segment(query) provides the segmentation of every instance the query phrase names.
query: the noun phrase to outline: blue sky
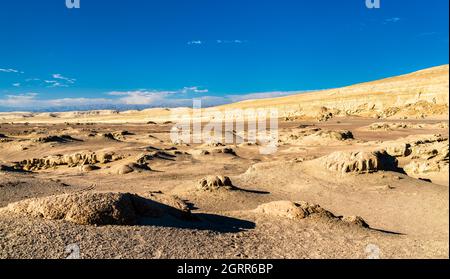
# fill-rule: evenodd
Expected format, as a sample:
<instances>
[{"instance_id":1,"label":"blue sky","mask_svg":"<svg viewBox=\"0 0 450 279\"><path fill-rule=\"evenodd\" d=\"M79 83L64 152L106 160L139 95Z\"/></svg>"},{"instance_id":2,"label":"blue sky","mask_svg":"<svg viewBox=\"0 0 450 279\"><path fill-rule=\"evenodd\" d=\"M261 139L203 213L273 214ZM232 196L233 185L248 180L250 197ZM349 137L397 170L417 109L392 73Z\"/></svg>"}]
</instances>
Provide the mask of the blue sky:
<instances>
[{"instance_id":1,"label":"blue sky","mask_svg":"<svg viewBox=\"0 0 450 279\"><path fill-rule=\"evenodd\" d=\"M201 98L209 105L252 98L284 95L292 92L332 88L410 72L421 69L448 63L448 0L381 0L381 9L366 9L365 0L116 0L81 0L81 9L66 9L65 0L2 0L0 4L0 110L41 110L50 109L171 106L190 105L192 98Z\"/></svg>"}]
</instances>

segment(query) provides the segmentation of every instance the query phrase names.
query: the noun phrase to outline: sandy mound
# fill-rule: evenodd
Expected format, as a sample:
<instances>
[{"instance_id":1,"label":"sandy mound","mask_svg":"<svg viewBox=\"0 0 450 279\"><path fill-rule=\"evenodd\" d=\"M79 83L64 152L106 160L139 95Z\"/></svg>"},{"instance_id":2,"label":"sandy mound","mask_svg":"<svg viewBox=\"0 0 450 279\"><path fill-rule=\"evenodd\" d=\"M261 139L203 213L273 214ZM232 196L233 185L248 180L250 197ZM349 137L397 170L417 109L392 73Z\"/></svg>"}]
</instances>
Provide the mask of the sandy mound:
<instances>
[{"instance_id":1,"label":"sandy mound","mask_svg":"<svg viewBox=\"0 0 450 279\"><path fill-rule=\"evenodd\" d=\"M323 139L327 139L341 141L345 140L354 139L354 137L351 131L327 131L321 130L307 137L312 139L317 138L318 140Z\"/></svg>"},{"instance_id":2,"label":"sandy mound","mask_svg":"<svg viewBox=\"0 0 450 279\"><path fill-rule=\"evenodd\" d=\"M11 204L2 209L17 214L53 220L64 220L83 225L132 225L137 224L139 218L146 217L159 218L167 214L174 215L173 213L180 211L177 216L186 216L190 214L189 209L179 201L179 204L172 201L169 206L160 202L165 199L154 200L128 193L80 193L78 194L68 194L64 195L30 199ZM154 197L149 195L150 198Z\"/></svg>"},{"instance_id":3,"label":"sandy mound","mask_svg":"<svg viewBox=\"0 0 450 279\"><path fill-rule=\"evenodd\" d=\"M334 143L342 143L348 140L355 139L351 131L340 131L322 130L319 128L306 128L304 129L295 129L289 134L285 135L281 134L280 136L279 143L287 144L300 145L304 144L309 145L320 145Z\"/></svg>"},{"instance_id":4,"label":"sandy mound","mask_svg":"<svg viewBox=\"0 0 450 279\"><path fill-rule=\"evenodd\" d=\"M29 159L19 162L15 163L15 168L19 170L30 171L34 171L43 170L65 165L69 167L74 167L86 165L93 165L99 163L103 163L103 164L115 161L122 158L111 152L102 153L88 152L82 152L68 155L57 155L40 158Z\"/></svg>"},{"instance_id":5,"label":"sandy mound","mask_svg":"<svg viewBox=\"0 0 450 279\"><path fill-rule=\"evenodd\" d=\"M114 174L123 175L135 172L139 173L145 171L151 171L151 169L147 164L143 163L127 163L125 164L121 164L114 167L113 167L111 172L110 173Z\"/></svg>"},{"instance_id":6,"label":"sandy mound","mask_svg":"<svg viewBox=\"0 0 450 279\"><path fill-rule=\"evenodd\" d=\"M358 173L356 174L374 172L382 170L395 170L398 165L397 159L396 159L385 152L383 149L382 151L366 152L335 152L327 156L320 158L319 159L326 168L328 170L344 174L351 173Z\"/></svg>"},{"instance_id":7,"label":"sandy mound","mask_svg":"<svg viewBox=\"0 0 450 279\"><path fill-rule=\"evenodd\" d=\"M215 191L223 189L226 190L235 190L236 188L234 187L230 178L225 176L207 176L199 181L197 185L197 189L203 191Z\"/></svg>"},{"instance_id":8,"label":"sandy mound","mask_svg":"<svg viewBox=\"0 0 450 279\"><path fill-rule=\"evenodd\" d=\"M143 197L157 202L164 206L164 210L170 215L182 219L192 219L193 217L191 214L189 206L183 200L176 196L167 195L160 192L150 192L139 195Z\"/></svg>"},{"instance_id":9,"label":"sandy mound","mask_svg":"<svg viewBox=\"0 0 450 279\"><path fill-rule=\"evenodd\" d=\"M344 221L344 222L358 225L362 227L369 227L365 221L360 217L356 216L342 217L337 217L332 213L324 209L318 205L313 205L306 202L300 202L296 203L289 201L276 201L260 205L255 211L256 212L264 214L275 217L286 218L294 220L302 219L310 217L322 217L334 219Z\"/></svg>"},{"instance_id":10,"label":"sandy mound","mask_svg":"<svg viewBox=\"0 0 450 279\"><path fill-rule=\"evenodd\" d=\"M89 172L94 171L100 169L100 167L93 165L83 165L81 166L80 167L80 171L85 172Z\"/></svg>"}]
</instances>

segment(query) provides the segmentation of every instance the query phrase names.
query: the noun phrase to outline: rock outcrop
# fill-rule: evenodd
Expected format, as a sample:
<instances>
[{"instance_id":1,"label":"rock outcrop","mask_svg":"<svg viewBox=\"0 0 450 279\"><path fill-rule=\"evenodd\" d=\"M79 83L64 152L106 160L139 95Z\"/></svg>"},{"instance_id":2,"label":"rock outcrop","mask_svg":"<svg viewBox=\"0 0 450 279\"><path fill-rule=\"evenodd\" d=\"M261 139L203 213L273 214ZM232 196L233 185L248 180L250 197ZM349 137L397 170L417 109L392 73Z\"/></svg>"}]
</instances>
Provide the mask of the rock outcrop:
<instances>
[{"instance_id":1,"label":"rock outcrop","mask_svg":"<svg viewBox=\"0 0 450 279\"><path fill-rule=\"evenodd\" d=\"M369 226L361 217L357 216L337 217L332 213L324 209L318 205L308 203L303 201L299 202L283 201L275 201L258 206L255 212L264 214L270 216L280 218L285 218L293 220L297 220L302 219L313 217L319 217L338 220L342 221L349 224L353 224L362 227L368 228Z\"/></svg>"},{"instance_id":2,"label":"rock outcrop","mask_svg":"<svg viewBox=\"0 0 450 279\"><path fill-rule=\"evenodd\" d=\"M370 152L366 151L362 152L346 152L338 151L319 159L327 170L343 174L355 173L355 174L376 172L382 170L388 171L397 169L398 165L397 159L391 156L386 151L383 150L377 151Z\"/></svg>"},{"instance_id":3,"label":"rock outcrop","mask_svg":"<svg viewBox=\"0 0 450 279\"><path fill-rule=\"evenodd\" d=\"M156 195L148 194L146 197L128 193L77 193L41 198L35 198L13 203L2 209L10 212L22 215L53 220L63 220L82 225L134 225L138 223L141 218L158 218L169 215L179 218L190 217L190 210L183 202L174 198L163 197L155 198ZM168 201L168 205L163 203Z\"/></svg>"},{"instance_id":4,"label":"rock outcrop","mask_svg":"<svg viewBox=\"0 0 450 279\"><path fill-rule=\"evenodd\" d=\"M24 160L20 162L15 163L15 169L27 171L35 171L48 169L64 165L70 167L74 167L86 165L92 165L100 163L104 164L115 161L122 158L111 152L100 153L90 152L81 152L68 155L57 155L49 156L42 158L36 158Z\"/></svg>"},{"instance_id":5,"label":"rock outcrop","mask_svg":"<svg viewBox=\"0 0 450 279\"><path fill-rule=\"evenodd\" d=\"M236 188L234 187L230 178L226 176L208 176L204 178L203 178L199 181L197 185L197 189L203 191L207 191L228 190L235 190Z\"/></svg>"}]
</instances>

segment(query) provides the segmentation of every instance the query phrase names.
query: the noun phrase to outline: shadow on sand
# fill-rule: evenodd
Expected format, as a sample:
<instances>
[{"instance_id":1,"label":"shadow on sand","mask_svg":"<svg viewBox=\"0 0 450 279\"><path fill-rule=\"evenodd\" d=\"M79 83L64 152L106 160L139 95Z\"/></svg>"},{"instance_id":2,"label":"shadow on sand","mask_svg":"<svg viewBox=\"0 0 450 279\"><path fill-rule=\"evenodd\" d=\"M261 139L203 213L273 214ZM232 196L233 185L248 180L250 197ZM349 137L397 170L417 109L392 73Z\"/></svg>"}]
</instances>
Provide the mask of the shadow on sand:
<instances>
[{"instance_id":1,"label":"shadow on sand","mask_svg":"<svg viewBox=\"0 0 450 279\"><path fill-rule=\"evenodd\" d=\"M150 226L156 226L178 228L182 229L201 230L207 230L222 233L235 233L255 228L255 223L248 221L240 219L224 216L214 214L198 213L196 214L192 214L192 218L188 219L179 219L172 216L165 216L161 218L141 218L139 224L139 225Z\"/></svg>"}]
</instances>

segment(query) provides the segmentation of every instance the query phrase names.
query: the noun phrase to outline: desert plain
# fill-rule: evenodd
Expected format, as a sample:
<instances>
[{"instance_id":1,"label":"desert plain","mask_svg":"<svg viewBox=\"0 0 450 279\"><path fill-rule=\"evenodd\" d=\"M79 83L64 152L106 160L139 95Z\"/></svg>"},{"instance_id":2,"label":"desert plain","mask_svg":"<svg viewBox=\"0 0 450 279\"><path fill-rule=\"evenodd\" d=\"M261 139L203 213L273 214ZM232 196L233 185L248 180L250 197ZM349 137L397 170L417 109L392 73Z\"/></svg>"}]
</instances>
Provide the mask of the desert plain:
<instances>
[{"instance_id":1,"label":"desert plain","mask_svg":"<svg viewBox=\"0 0 450 279\"><path fill-rule=\"evenodd\" d=\"M253 127L244 121L244 131L226 130L213 141L197 143L175 141L170 137L175 124L174 116L184 111L188 118L196 113L191 109L160 108L135 111L97 111L40 113L26 112L0 113L0 258L142 258L146 259L225 258L235 259L290 258L296 259L345 258L449 258L449 116L448 112L449 66L444 65L396 77L340 88L269 99L253 100L211 108L203 108L202 112L236 109L278 110L276 151L269 154L261 152L261 141L247 141ZM203 116L201 124L222 120ZM235 138L232 144L220 139L228 134Z\"/></svg>"}]
</instances>

